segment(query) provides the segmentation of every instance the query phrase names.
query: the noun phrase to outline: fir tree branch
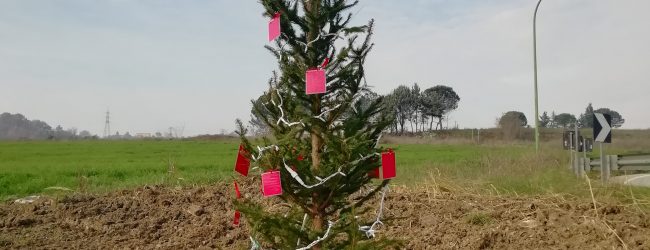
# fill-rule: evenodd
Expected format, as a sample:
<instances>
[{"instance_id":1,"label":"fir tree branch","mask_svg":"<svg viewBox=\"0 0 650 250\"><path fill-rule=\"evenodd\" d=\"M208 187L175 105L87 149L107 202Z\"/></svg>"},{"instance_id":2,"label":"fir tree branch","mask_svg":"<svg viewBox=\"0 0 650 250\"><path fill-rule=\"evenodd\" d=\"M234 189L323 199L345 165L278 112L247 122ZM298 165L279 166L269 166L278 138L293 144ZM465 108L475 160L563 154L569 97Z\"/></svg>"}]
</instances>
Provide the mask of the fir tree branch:
<instances>
[{"instance_id":1,"label":"fir tree branch","mask_svg":"<svg viewBox=\"0 0 650 250\"><path fill-rule=\"evenodd\" d=\"M360 207L367 201L383 188L391 181L389 180L383 180L382 183L369 193L358 201L353 204L342 209L341 208L341 213L347 213L349 212L353 209L351 208Z\"/></svg>"}]
</instances>

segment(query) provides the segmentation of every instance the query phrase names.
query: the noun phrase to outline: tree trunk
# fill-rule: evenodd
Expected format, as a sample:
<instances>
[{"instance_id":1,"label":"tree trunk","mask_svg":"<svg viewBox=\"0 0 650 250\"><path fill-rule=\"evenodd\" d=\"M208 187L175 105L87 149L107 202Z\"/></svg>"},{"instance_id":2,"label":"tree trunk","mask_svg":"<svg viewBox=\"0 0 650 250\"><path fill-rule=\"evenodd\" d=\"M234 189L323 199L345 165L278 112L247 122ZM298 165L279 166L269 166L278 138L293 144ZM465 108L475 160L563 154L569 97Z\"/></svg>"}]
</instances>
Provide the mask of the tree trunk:
<instances>
[{"instance_id":1,"label":"tree trunk","mask_svg":"<svg viewBox=\"0 0 650 250\"><path fill-rule=\"evenodd\" d=\"M312 230L319 231L323 230L324 222L324 216L321 212L320 207L320 203L316 201L318 201L318 193L313 192L312 197L314 201L312 205L311 211L312 215ZM318 249L321 247L318 245L314 247L314 249Z\"/></svg>"},{"instance_id":2,"label":"tree trunk","mask_svg":"<svg viewBox=\"0 0 650 250\"><path fill-rule=\"evenodd\" d=\"M320 155L321 139L319 135L319 132L317 128L314 128L311 133L311 144L312 148L311 152L312 164L312 169L319 169L320 165Z\"/></svg>"},{"instance_id":3,"label":"tree trunk","mask_svg":"<svg viewBox=\"0 0 650 250\"><path fill-rule=\"evenodd\" d=\"M421 129L420 129L423 134L425 132L427 120L425 119L425 115L422 115L421 118Z\"/></svg>"},{"instance_id":4,"label":"tree trunk","mask_svg":"<svg viewBox=\"0 0 650 250\"><path fill-rule=\"evenodd\" d=\"M315 170L319 169L321 160L320 153L320 149L322 145L321 130L318 126L313 126L311 133L311 151L312 169ZM312 208L311 214L313 219L311 229L315 231L322 231L324 218L320 208L322 199L315 191L312 195ZM314 95L312 98L312 113L318 116L321 112L321 95ZM317 23L310 23L309 30L307 37L308 41L314 40L318 35L320 31L320 28ZM307 11L313 13L319 13L320 0L310 0L306 7ZM311 52L308 56L312 56L311 61L318 57L315 52ZM320 244L313 247L313 249L317 250L321 249Z\"/></svg>"},{"instance_id":5,"label":"tree trunk","mask_svg":"<svg viewBox=\"0 0 650 250\"><path fill-rule=\"evenodd\" d=\"M317 126L312 127L311 135L312 153L311 151L312 165L312 169L319 169L320 165L320 148L322 144L321 140L320 131L322 129ZM312 95L312 114L316 116L321 114L321 95ZM309 28L310 28L306 38L310 41L314 40L318 35L320 31L317 23L312 23ZM317 13L319 10L320 0L310 0L308 5L306 7L308 12ZM318 56L312 51L309 56L315 58ZM310 44L309 46L314 46Z\"/></svg>"},{"instance_id":6,"label":"tree trunk","mask_svg":"<svg viewBox=\"0 0 650 250\"><path fill-rule=\"evenodd\" d=\"M415 113L415 133L419 132L418 131L418 126L419 116L417 110Z\"/></svg>"}]
</instances>

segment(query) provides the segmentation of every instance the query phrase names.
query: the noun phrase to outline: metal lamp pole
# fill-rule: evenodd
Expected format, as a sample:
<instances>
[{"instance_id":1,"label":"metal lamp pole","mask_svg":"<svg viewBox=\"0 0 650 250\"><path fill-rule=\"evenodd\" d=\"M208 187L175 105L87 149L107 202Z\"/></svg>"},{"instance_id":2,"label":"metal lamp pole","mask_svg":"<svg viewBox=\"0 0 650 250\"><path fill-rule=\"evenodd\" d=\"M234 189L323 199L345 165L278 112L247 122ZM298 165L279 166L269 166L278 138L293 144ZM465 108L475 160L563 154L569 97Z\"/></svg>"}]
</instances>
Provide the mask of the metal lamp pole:
<instances>
[{"instance_id":1,"label":"metal lamp pole","mask_svg":"<svg viewBox=\"0 0 650 250\"><path fill-rule=\"evenodd\" d=\"M536 39L536 19L539 6L542 0L539 0L536 6L534 14L533 25L533 35L534 69L534 83L535 105L535 146L536 152L539 152L539 128L540 120L539 122L538 101L538 86L537 82L538 82L537 64L537 60Z\"/></svg>"}]
</instances>

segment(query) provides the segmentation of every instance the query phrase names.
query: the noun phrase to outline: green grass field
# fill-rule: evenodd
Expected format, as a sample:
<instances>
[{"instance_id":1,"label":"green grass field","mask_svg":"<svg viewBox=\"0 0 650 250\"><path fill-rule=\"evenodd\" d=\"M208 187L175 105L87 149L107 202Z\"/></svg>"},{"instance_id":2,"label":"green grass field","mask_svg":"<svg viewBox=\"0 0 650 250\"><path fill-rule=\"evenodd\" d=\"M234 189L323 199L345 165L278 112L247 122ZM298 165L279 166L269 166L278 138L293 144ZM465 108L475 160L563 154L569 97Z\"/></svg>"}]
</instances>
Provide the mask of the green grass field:
<instances>
[{"instance_id":1,"label":"green grass field","mask_svg":"<svg viewBox=\"0 0 650 250\"><path fill-rule=\"evenodd\" d=\"M157 141L70 141L66 142L48 141L0 142L0 200L58 191L48 191L53 187L60 187L81 192L101 192L150 184L192 185L208 183L231 178L238 145L234 140L210 141L197 140ZM475 191L497 194L550 194L562 193L586 196L589 192L585 181L575 178L568 169L568 153L560 149L558 143L544 143L541 154L536 154L531 143L520 144L494 143L480 145L471 143L397 143L393 141L385 147L393 147L397 152L398 176L393 183L398 185L421 186L443 183L450 187L470 188ZM594 186L597 192L604 193L618 192L617 189L601 188L595 180ZM650 197L647 189L633 189L641 197ZM174 174L168 174L170 162L176 167ZM596 172L592 179L598 180Z\"/></svg>"},{"instance_id":2,"label":"green grass field","mask_svg":"<svg viewBox=\"0 0 650 250\"><path fill-rule=\"evenodd\" d=\"M235 142L221 141L72 141L68 142L42 141L31 141L27 142L0 142L0 197L5 198L40 193L49 187L63 187L76 190L86 187L87 191L96 192L149 184L160 184L169 181L169 161L173 162L176 168L176 178L172 181L187 183L204 183L230 176L237 148Z\"/></svg>"}]
</instances>

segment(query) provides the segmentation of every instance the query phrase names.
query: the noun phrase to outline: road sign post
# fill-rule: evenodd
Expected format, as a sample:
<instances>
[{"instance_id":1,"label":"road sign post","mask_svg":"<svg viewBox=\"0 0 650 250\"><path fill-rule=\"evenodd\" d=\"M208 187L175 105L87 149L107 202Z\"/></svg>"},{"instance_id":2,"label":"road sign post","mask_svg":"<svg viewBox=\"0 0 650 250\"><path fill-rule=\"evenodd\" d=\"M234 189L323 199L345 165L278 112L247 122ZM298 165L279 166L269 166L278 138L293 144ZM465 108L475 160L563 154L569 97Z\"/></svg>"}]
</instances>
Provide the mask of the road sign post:
<instances>
[{"instance_id":1,"label":"road sign post","mask_svg":"<svg viewBox=\"0 0 650 250\"><path fill-rule=\"evenodd\" d=\"M570 163L568 167L570 169L572 169L574 165L573 150L575 149L574 136L574 131L569 130L565 130L563 136L563 147L565 150L569 150L570 162L568 163Z\"/></svg>"},{"instance_id":2,"label":"road sign post","mask_svg":"<svg viewBox=\"0 0 650 250\"><path fill-rule=\"evenodd\" d=\"M580 176L584 174L587 168L586 161L582 161L579 157L579 152L583 152L583 158L587 158L587 152L593 152L593 140L590 138L586 138L580 135L579 131L578 124L574 124L575 127L570 130L565 130L563 134L563 138L562 145L565 150L569 150L570 161L569 168L573 170L576 175Z\"/></svg>"},{"instance_id":3,"label":"road sign post","mask_svg":"<svg viewBox=\"0 0 650 250\"><path fill-rule=\"evenodd\" d=\"M594 113L593 119L594 131L593 129L594 137L594 141L599 142L600 146L601 173L601 179L604 184L607 184L610 174L609 163L608 165L605 159L603 147L603 143L611 143L611 116L607 114L598 113Z\"/></svg>"},{"instance_id":4,"label":"road sign post","mask_svg":"<svg viewBox=\"0 0 650 250\"><path fill-rule=\"evenodd\" d=\"M579 155L580 140L578 123L576 121L575 125L574 140L575 144L574 167L574 171L577 177L582 177L582 167L580 166Z\"/></svg>"},{"instance_id":5,"label":"road sign post","mask_svg":"<svg viewBox=\"0 0 650 250\"><path fill-rule=\"evenodd\" d=\"M586 151L589 152L593 152L593 139L589 138L585 138L584 145Z\"/></svg>"},{"instance_id":6,"label":"road sign post","mask_svg":"<svg viewBox=\"0 0 650 250\"><path fill-rule=\"evenodd\" d=\"M582 142L582 146L583 158L586 159L587 157L587 150L588 152L587 143L587 139L585 138L583 138ZM583 164L583 168L584 170L584 166Z\"/></svg>"},{"instance_id":7,"label":"road sign post","mask_svg":"<svg viewBox=\"0 0 650 250\"><path fill-rule=\"evenodd\" d=\"M611 170L610 169L609 161L607 161L607 156L604 155L603 144L604 143L600 142L600 149L601 175L601 179L603 183L603 184L607 184L609 179Z\"/></svg>"}]
</instances>

